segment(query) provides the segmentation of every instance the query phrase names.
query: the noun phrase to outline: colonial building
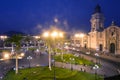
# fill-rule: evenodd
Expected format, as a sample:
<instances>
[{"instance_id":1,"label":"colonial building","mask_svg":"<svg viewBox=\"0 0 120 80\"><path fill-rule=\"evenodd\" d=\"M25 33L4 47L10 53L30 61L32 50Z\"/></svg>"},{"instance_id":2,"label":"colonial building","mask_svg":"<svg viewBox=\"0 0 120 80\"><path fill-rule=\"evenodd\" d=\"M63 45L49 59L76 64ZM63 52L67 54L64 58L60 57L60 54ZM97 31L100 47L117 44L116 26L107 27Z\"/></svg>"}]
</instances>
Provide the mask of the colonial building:
<instances>
[{"instance_id":1,"label":"colonial building","mask_svg":"<svg viewBox=\"0 0 120 80\"><path fill-rule=\"evenodd\" d=\"M105 19L103 13L102 14L101 9L99 5L98 4L95 8L94 13L92 15L90 20L91 24L91 31L87 34L84 36L82 41L80 41L81 46L84 47L90 48L95 50L108 52L109 53L116 54L120 54L120 27L116 25L114 21L113 20L110 26L108 26L105 30L104 25L104 21ZM79 40L81 39L76 38ZM87 35L87 40L86 38ZM76 39L75 37L74 40Z\"/></svg>"}]
</instances>

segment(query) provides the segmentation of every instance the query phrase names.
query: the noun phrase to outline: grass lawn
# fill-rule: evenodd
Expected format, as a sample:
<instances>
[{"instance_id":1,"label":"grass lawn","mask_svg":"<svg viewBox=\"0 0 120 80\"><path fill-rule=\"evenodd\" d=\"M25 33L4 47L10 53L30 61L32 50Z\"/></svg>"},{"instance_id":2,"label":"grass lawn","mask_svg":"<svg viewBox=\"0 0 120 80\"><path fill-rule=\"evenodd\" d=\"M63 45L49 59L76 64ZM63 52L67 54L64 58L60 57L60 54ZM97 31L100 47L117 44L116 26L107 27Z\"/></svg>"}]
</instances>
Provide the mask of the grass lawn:
<instances>
[{"instance_id":1,"label":"grass lawn","mask_svg":"<svg viewBox=\"0 0 120 80\"><path fill-rule=\"evenodd\" d=\"M61 58L62 55L56 55L55 58L56 61L62 62L62 61L66 63L69 63L83 65L84 64L90 66L94 65L95 63L92 62L83 58L84 57L77 57L72 54L63 54L63 61ZM71 57L73 59L74 57L74 60L70 60Z\"/></svg>"},{"instance_id":2,"label":"grass lawn","mask_svg":"<svg viewBox=\"0 0 120 80\"><path fill-rule=\"evenodd\" d=\"M54 73L53 68L51 72L48 68L49 67L37 67L35 68L31 68L23 69L19 70L19 74L17 74L16 76L15 71L12 70L8 72L3 80L53 80L53 71ZM68 69L59 68L55 68L56 72L56 80L95 80L95 75L93 74L86 73L84 72L72 71ZM97 80L103 80L103 79L102 77L97 75Z\"/></svg>"}]
</instances>

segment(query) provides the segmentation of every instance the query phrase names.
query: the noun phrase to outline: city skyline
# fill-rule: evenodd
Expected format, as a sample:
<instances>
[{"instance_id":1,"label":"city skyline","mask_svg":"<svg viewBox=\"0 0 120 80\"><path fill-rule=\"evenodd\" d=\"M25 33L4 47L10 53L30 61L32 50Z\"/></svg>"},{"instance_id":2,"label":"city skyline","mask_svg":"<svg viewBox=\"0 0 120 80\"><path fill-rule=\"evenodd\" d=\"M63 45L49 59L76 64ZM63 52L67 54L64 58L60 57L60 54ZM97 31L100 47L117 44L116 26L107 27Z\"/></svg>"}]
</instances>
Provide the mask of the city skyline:
<instances>
[{"instance_id":1,"label":"city skyline","mask_svg":"<svg viewBox=\"0 0 120 80\"><path fill-rule=\"evenodd\" d=\"M119 7L119 3L120 1L115 1L111 0L107 1L103 0L75 0L77 1L71 0L50 0L52 1L46 0L38 0L34 1L32 0L28 0L24 1L24 0L19 1L7 0L1 0L0 3L0 28L1 26L0 32L6 32L12 30L16 31L20 31L28 33L36 33L42 30L43 29L47 28L51 25L57 25L60 27L64 28L65 30L69 29L71 31L75 30L76 31L89 32L91 27L90 26L90 20L91 16L93 13L96 5L98 4L101 6L101 10L104 15L105 19L105 28L111 25L111 22L114 21L118 24L116 25L120 25L120 21L119 17L120 11L116 9L120 8ZM56 24L53 19L57 19L58 21Z\"/></svg>"}]
</instances>

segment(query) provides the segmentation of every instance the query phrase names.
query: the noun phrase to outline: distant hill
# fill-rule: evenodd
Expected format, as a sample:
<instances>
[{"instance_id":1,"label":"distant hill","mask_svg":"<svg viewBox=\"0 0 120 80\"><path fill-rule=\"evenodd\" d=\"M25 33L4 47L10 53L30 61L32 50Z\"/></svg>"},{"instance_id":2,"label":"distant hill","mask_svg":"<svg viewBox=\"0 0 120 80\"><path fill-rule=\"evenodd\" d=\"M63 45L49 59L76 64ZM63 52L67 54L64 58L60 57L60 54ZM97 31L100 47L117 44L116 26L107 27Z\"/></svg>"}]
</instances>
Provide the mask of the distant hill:
<instances>
[{"instance_id":1,"label":"distant hill","mask_svg":"<svg viewBox=\"0 0 120 80\"><path fill-rule=\"evenodd\" d=\"M4 35L11 36L17 34L24 35L22 36L28 35L22 32L16 31L9 31L2 34Z\"/></svg>"}]
</instances>

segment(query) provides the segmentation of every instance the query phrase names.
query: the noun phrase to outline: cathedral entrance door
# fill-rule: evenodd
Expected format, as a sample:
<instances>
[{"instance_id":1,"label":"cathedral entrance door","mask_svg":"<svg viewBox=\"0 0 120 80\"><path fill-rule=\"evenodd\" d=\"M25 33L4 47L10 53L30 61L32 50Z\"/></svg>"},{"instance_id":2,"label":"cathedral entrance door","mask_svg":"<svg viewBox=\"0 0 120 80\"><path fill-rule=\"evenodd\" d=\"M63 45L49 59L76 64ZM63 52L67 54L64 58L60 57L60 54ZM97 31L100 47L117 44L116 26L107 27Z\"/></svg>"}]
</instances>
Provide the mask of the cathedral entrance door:
<instances>
[{"instance_id":1,"label":"cathedral entrance door","mask_svg":"<svg viewBox=\"0 0 120 80\"><path fill-rule=\"evenodd\" d=\"M103 49L103 45L101 43L99 46L99 50L102 51Z\"/></svg>"},{"instance_id":2,"label":"cathedral entrance door","mask_svg":"<svg viewBox=\"0 0 120 80\"><path fill-rule=\"evenodd\" d=\"M86 50L87 47L85 43L84 47Z\"/></svg>"},{"instance_id":3,"label":"cathedral entrance door","mask_svg":"<svg viewBox=\"0 0 120 80\"><path fill-rule=\"evenodd\" d=\"M110 45L110 53L115 53L115 45L116 44L112 43Z\"/></svg>"}]
</instances>

